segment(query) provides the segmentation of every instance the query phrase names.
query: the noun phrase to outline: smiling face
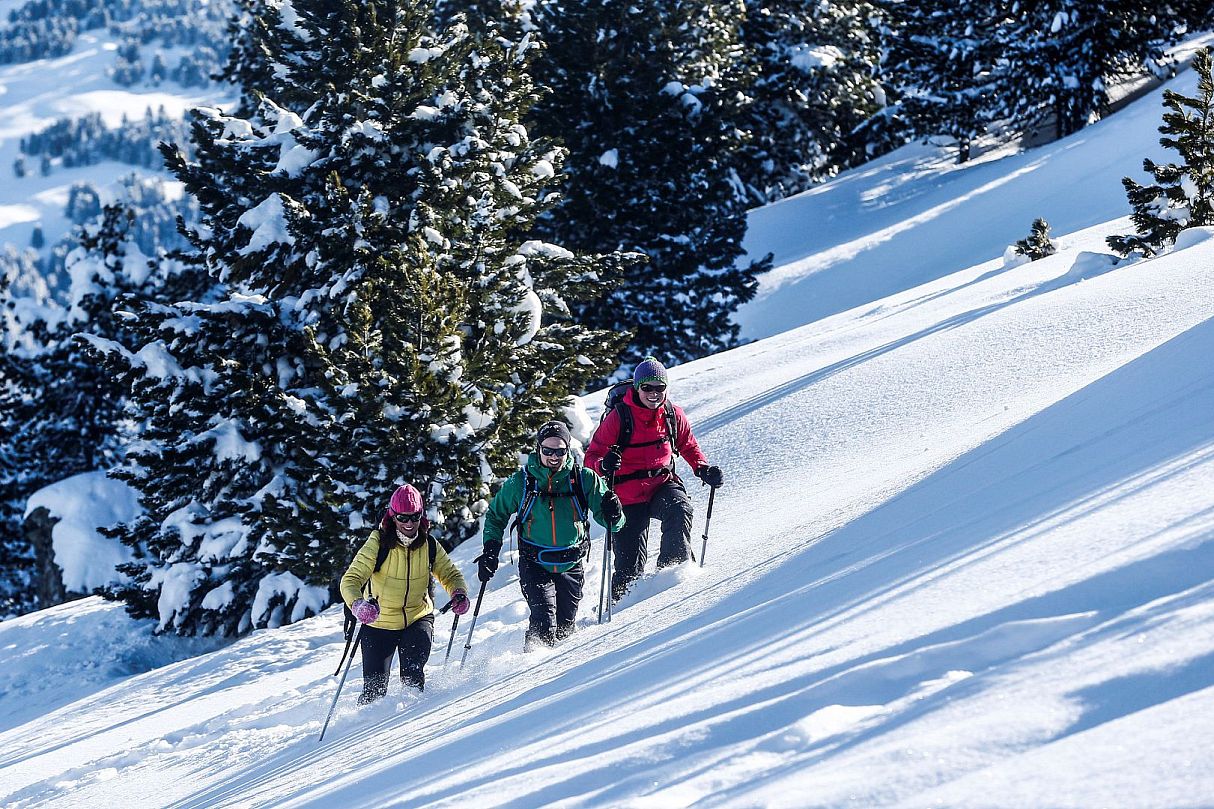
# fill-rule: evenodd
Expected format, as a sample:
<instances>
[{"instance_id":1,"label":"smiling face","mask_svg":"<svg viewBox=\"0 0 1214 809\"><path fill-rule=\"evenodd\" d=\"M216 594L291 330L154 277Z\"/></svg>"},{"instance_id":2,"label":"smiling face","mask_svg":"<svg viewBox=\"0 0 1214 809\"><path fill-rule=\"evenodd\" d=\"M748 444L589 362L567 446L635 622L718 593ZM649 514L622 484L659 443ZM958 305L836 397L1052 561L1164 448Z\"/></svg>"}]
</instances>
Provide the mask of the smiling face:
<instances>
[{"instance_id":1,"label":"smiling face","mask_svg":"<svg viewBox=\"0 0 1214 809\"><path fill-rule=\"evenodd\" d=\"M636 398L642 405L650 409L656 409L661 406L665 398L667 386L663 383L654 381L656 382L646 382L636 387Z\"/></svg>"},{"instance_id":2,"label":"smiling face","mask_svg":"<svg viewBox=\"0 0 1214 809\"><path fill-rule=\"evenodd\" d=\"M406 540L410 540L416 537L420 527L422 515L420 511L413 513L393 513L392 517L394 525L399 535Z\"/></svg>"},{"instance_id":3,"label":"smiling face","mask_svg":"<svg viewBox=\"0 0 1214 809\"><path fill-rule=\"evenodd\" d=\"M568 447L564 440L557 436L551 436L544 439L539 446L539 455L541 464L550 469L559 469L563 464L568 451Z\"/></svg>"}]
</instances>

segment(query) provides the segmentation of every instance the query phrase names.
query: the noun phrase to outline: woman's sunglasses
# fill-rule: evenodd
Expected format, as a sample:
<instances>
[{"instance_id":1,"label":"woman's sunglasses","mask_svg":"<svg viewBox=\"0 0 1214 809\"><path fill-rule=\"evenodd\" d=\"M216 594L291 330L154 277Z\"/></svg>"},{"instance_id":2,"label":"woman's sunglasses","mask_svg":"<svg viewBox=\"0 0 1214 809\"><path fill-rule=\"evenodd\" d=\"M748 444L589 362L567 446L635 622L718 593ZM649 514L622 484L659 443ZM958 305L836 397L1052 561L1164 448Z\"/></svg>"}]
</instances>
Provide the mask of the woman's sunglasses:
<instances>
[{"instance_id":1,"label":"woman's sunglasses","mask_svg":"<svg viewBox=\"0 0 1214 809\"><path fill-rule=\"evenodd\" d=\"M409 523L420 522L423 515L419 512L410 514L402 513L397 513L393 515L393 517L397 523Z\"/></svg>"},{"instance_id":2,"label":"woman's sunglasses","mask_svg":"<svg viewBox=\"0 0 1214 809\"><path fill-rule=\"evenodd\" d=\"M641 392L648 393L655 393L653 392L661 393L665 391L667 386L659 384L658 385L646 384L642 384L639 388Z\"/></svg>"}]
</instances>

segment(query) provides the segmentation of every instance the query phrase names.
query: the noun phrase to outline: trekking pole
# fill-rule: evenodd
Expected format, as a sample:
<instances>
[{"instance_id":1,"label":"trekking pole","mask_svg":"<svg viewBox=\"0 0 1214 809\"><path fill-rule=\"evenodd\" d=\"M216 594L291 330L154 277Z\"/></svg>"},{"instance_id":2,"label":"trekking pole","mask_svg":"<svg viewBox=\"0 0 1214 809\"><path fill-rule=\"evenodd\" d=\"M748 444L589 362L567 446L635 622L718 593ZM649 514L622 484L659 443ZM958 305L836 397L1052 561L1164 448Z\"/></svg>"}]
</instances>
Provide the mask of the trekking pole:
<instances>
[{"instance_id":1,"label":"trekking pole","mask_svg":"<svg viewBox=\"0 0 1214 809\"><path fill-rule=\"evenodd\" d=\"M351 653L351 648L353 644L353 640L356 634L355 632L350 632L346 637L346 643L339 663L332 676L336 677L340 674L342 667L346 660L346 656Z\"/></svg>"},{"instance_id":2,"label":"trekking pole","mask_svg":"<svg viewBox=\"0 0 1214 809\"><path fill-rule=\"evenodd\" d=\"M456 613L454 619L446 652L443 662L444 668L448 661L452 650L460 615ZM453 601L449 601L447 605L440 610L440 614L445 613L452 609Z\"/></svg>"},{"instance_id":3,"label":"trekking pole","mask_svg":"<svg viewBox=\"0 0 1214 809\"><path fill-rule=\"evenodd\" d=\"M460 616L457 613L454 618L449 640L443 662L443 668L447 665L452 651Z\"/></svg>"},{"instance_id":4,"label":"trekking pole","mask_svg":"<svg viewBox=\"0 0 1214 809\"><path fill-rule=\"evenodd\" d=\"M610 623L611 601L610 583L612 562L612 539L613 533L612 528L608 524L604 540L604 554L599 606L598 624L602 624L606 614L606 620ZM608 491L613 492L614 472L608 476Z\"/></svg>"},{"instance_id":5,"label":"trekking pole","mask_svg":"<svg viewBox=\"0 0 1214 809\"><path fill-rule=\"evenodd\" d=\"M488 582L482 582L475 605L472 618L472 622L470 626L460 663L461 671L466 659L471 648L471 643L483 597L485 593Z\"/></svg>"},{"instance_id":6,"label":"trekking pole","mask_svg":"<svg viewBox=\"0 0 1214 809\"><path fill-rule=\"evenodd\" d=\"M609 596L608 591L608 577L610 545L610 527L608 527L606 535L604 537L603 547L604 551L603 556L601 581L599 601L598 606L598 623L602 624L604 620L606 608L606 600Z\"/></svg>"},{"instance_id":7,"label":"trekking pole","mask_svg":"<svg viewBox=\"0 0 1214 809\"><path fill-rule=\"evenodd\" d=\"M606 622L610 623L612 618L613 604L613 598L612 585L611 581L613 572L613 531L609 528L606 533L605 544L605 574L607 583L606 604Z\"/></svg>"},{"instance_id":8,"label":"trekking pole","mask_svg":"<svg viewBox=\"0 0 1214 809\"><path fill-rule=\"evenodd\" d=\"M318 742L322 742L332 717L345 681L354 658L352 653L346 661L344 670L335 693L323 726ZM363 625L358 623L353 634L353 641L352 646L357 649L357 642Z\"/></svg>"},{"instance_id":9,"label":"trekking pole","mask_svg":"<svg viewBox=\"0 0 1214 809\"><path fill-rule=\"evenodd\" d=\"M706 516L705 529L704 529L702 549L699 564L702 569L706 556L706 550L708 539L709 526L712 514L715 495L716 487L711 487L709 501Z\"/></svg>"}]
</instances>

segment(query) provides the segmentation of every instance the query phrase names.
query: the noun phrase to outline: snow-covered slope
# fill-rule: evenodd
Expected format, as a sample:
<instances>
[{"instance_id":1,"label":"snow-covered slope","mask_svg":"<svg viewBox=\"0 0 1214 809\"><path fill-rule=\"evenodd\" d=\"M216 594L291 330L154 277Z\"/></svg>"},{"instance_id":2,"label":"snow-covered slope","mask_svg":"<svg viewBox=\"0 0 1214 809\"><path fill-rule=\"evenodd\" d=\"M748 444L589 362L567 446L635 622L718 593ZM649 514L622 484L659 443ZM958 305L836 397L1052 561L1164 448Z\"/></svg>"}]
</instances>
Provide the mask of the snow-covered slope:
<instances>
[{"instance_id":1,"label":"snow-covered slope","mask_svg":"<svg viewBox=\"0 0 1214 809\"><path fill-rule=\"evenodd\" d=\"M7 806L631 806L1209 806L1214 784L1208 753L1214 737L1214 239L1195 231L1169 256L1116 266L1102 254L1104 236L1129 227L1101 211L1125 212L1122 198L1092 191L1092 209L1068 211L1078 226L1054 257L1008 269L982 244L961 262L940 237L887 217L852 223L856 240L883 243L924 269L926 282L886 278L873 250L852 258L853 275L817 286L814 275L771 296L787 319L838 284L860 305L751 345L674 369L671 390L728 480L716 499L705 565L651 575L624 600L610 625L593 624L589 591L580 632L557 650L520 654L525 614L511 567L504 566L487 594L465 668L440 666L451 618L439 618L427 693L356 708L357 665L324 744L315 741L337 681L331 676L341 651L340 612L251 636L222 649L132 675L135 665L151 665L136 626L125 629L117 607L88 599L0 625L0 802ZM1127 174L1141 162L1111 151L1111 143L1147 141L1158 120L1157 95L1069 146L1073 160ZM1025 172L1028 155L976 167L1008 212L1073 181L1052 161ZM908 198L925 198L961 173L926 161L918 174L890 179ZM814 192L824 206L849 207L851 175ZM707 497L695 486L697 553ZM474 548L455 553L468 574ZM597 583L597 551L587 580ZM1012 236L1028 233L1016 216Z\"/></svg>"},{"instance_id":2,"label":"snow-covered slope","mask_svg":"<svg viewBox=\"0 0 1214 809\"><path fill-rule=\"evenodd\" d=\"M107 126L116 127L124 116L139 120L147 110L163 107L170 116L181 116L188 107L225 101L218 87L185 89L168 82L156 88L141 85L130 88L119 87L106 74L113 61L118 39L104 30L83 32L71 53L63 57L0 66L0 173L5 179L0 185L0 240L21 248L29 246L34 227L40 225L49 244L68 232L70 225L63 212L72 184L89 182L105 194L109 186L135 169L111 160L90 167L58 168L47 176L40 175L35 159L24 177L14 177L11 168L20 153L20 140L64 118L74 118L100 112Z\"/></svg>"},{"instance_id":3,"label":"snow-covered slope","mask_svg":"<svg viewBox=\"0 0 1214 809\"><path fill-rule=\"evenodd\" d=\"M833 182L751 212L745 245L752 256L774 253L775 269L764 277L758 296L738 313L744 338L759 339L902 291L1001 254L1005 246L1026 237L1035 218L1045 218L1056 235L1074 232L1124 215L1128 211L1121 179L1128 175L1143 180L1142 159L1167 156L1159 144L1160 92L1153 93L1112 117L1053 144L1018 154L996 151L964 165L954 165L955 154L912 145L845 174ZM1191 71L1171 84L1171 88L1192 96L1197 82ZM1189 42L1181 51L1214 42L1214 34Z\"/></svg>"}]
</instances>

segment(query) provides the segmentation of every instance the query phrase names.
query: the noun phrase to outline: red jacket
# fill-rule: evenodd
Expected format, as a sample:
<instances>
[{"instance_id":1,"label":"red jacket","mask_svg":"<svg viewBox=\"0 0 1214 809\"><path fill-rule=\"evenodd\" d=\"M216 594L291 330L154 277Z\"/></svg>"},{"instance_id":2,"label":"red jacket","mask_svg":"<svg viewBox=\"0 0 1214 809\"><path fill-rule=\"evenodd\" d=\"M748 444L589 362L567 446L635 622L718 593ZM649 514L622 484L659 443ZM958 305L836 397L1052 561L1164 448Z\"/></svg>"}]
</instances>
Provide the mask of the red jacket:
<instances>
[{"instance_id":1,"label":"red jacket","mask_svg":"<svg viewBox=\"0 0 1214 809\"><path fill-rule=\"evenodd\" d=\"M635 478L618 482L615 491L625 506L649 501L657 489L672 477L673 471L672 447L667 439L667 422L663 407L649 409L635 400L635 391L629 390L622 400L632 413L633 431L629 447L622 449L622 464L615 477L624 477L639 471L666 468L666 472L657 476ZM594 433L584 459L584 465L603 475L600 462L620 436L620 415L613 409L606 416ZM693 435L686 416L680 407L674 405L676 444L680 454L693 470L709 463Z\"/></svg>"}]
</instances>

